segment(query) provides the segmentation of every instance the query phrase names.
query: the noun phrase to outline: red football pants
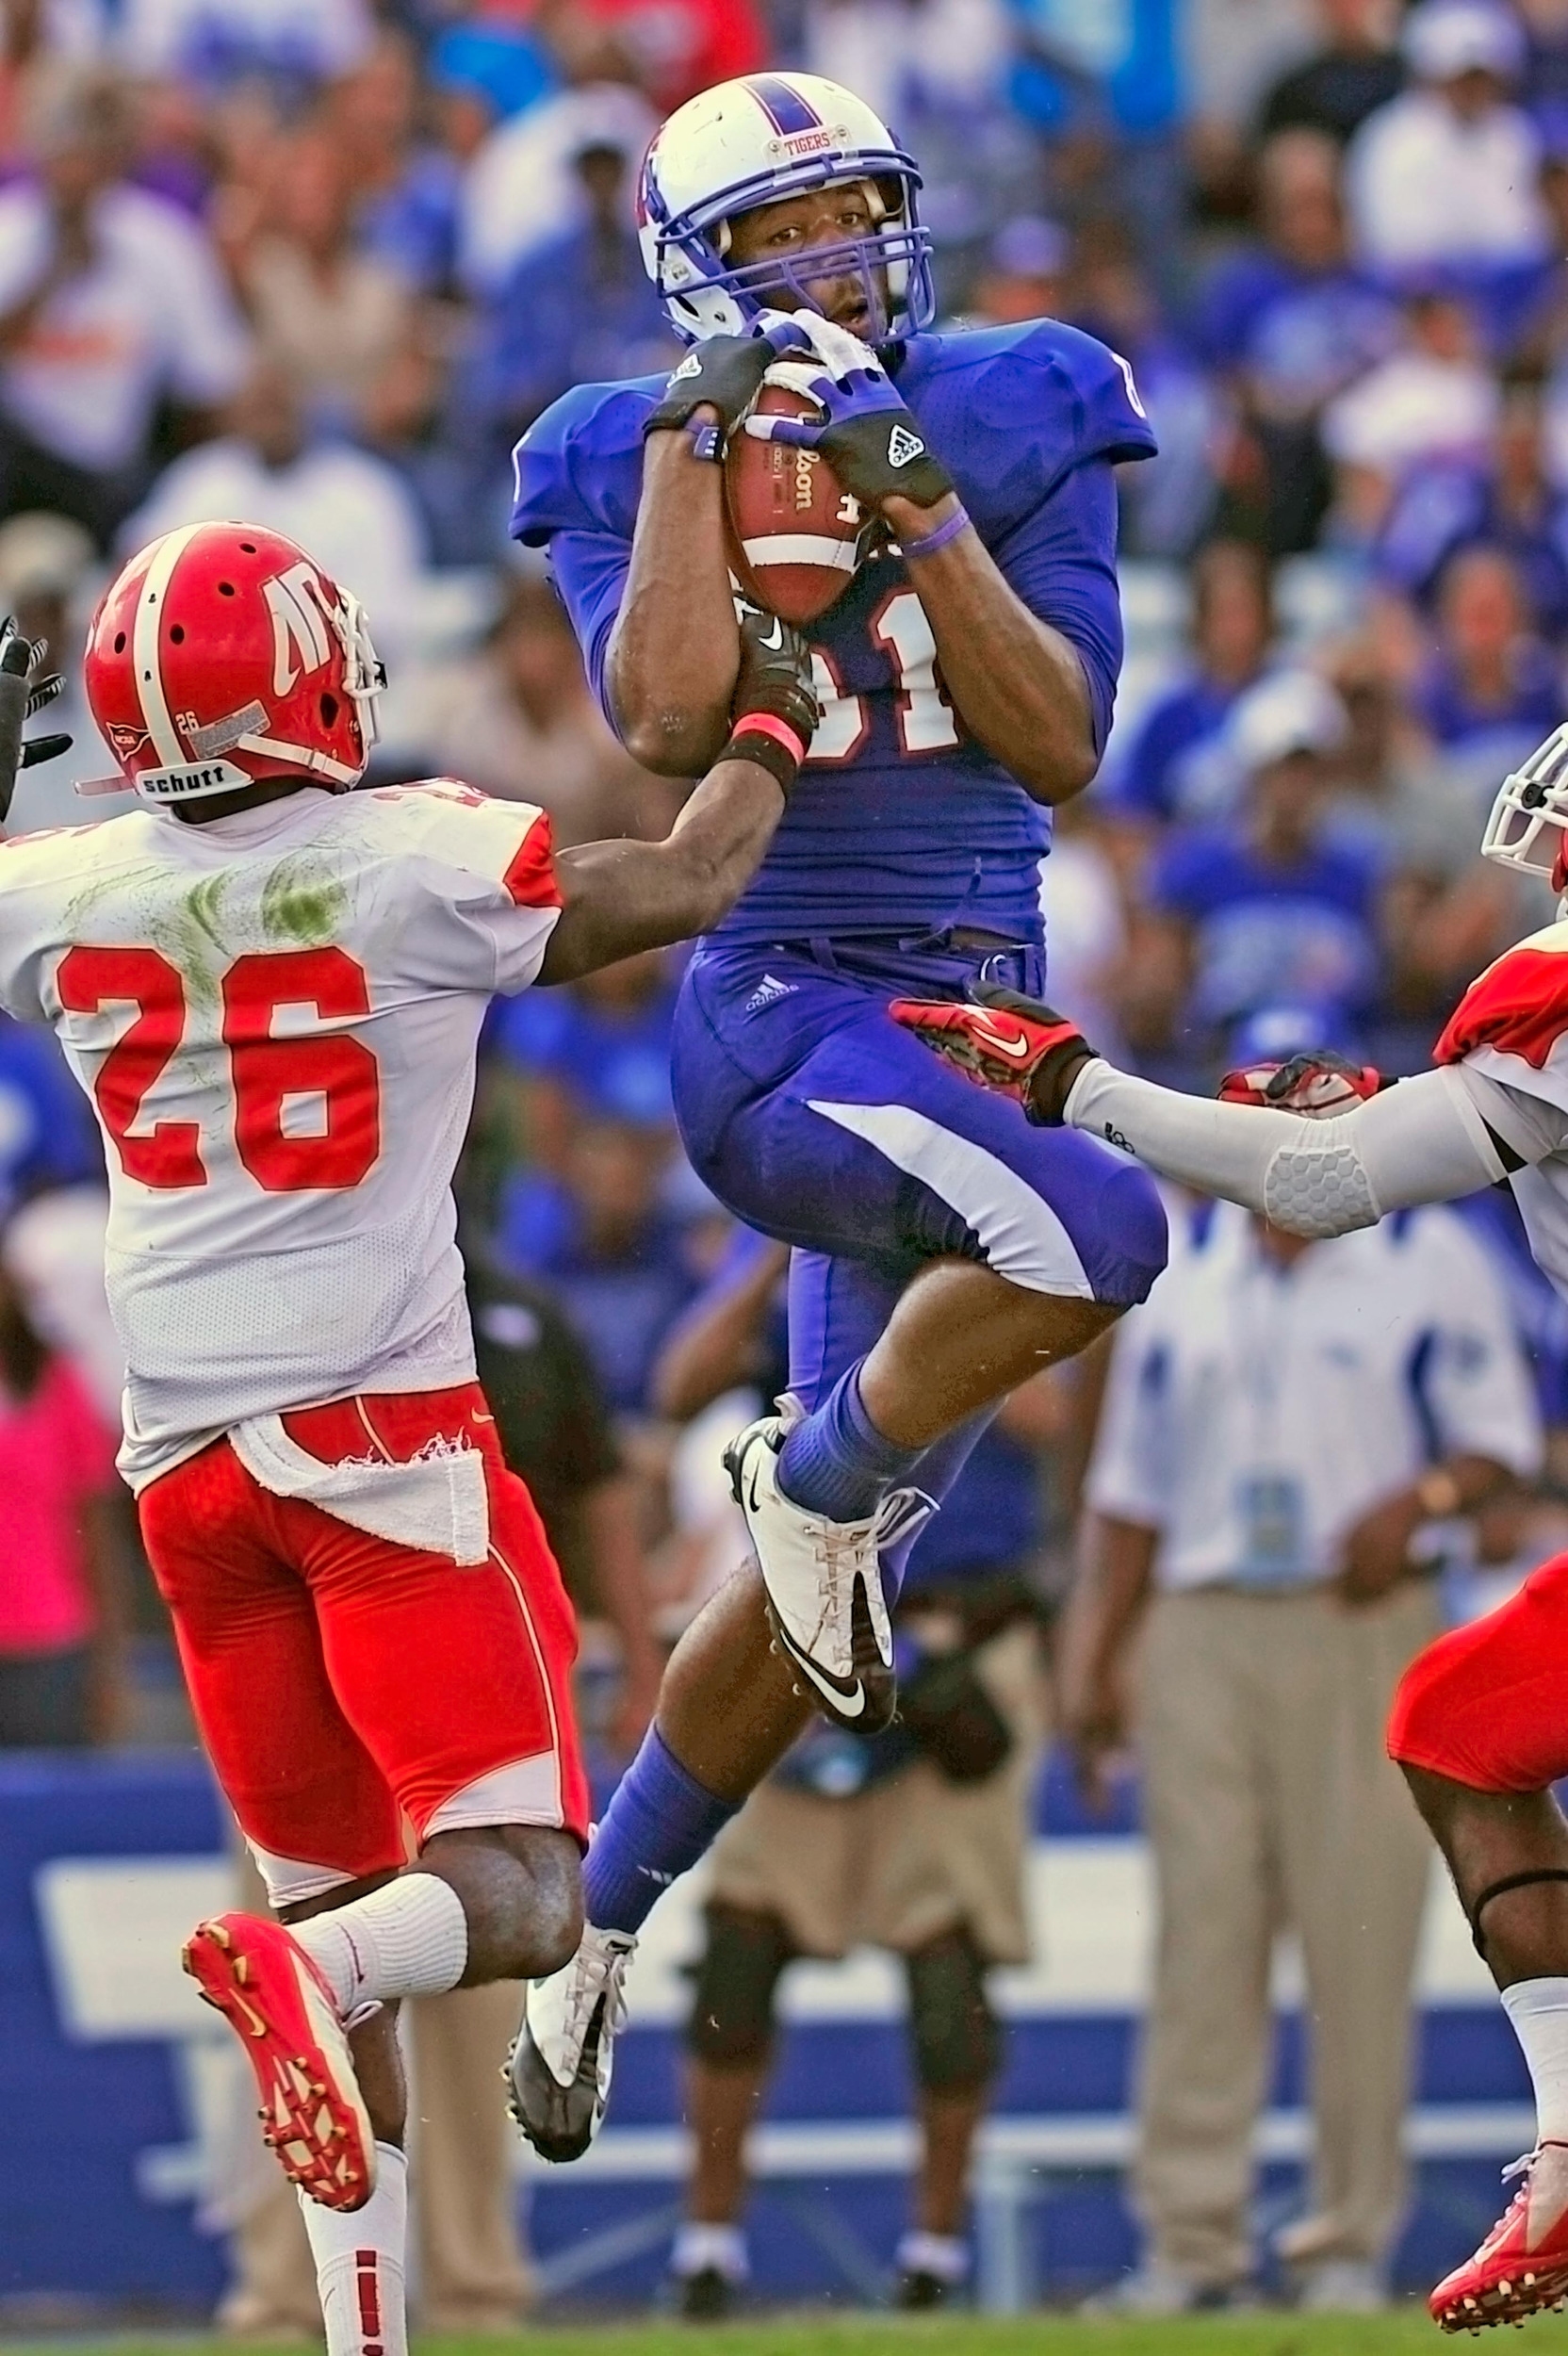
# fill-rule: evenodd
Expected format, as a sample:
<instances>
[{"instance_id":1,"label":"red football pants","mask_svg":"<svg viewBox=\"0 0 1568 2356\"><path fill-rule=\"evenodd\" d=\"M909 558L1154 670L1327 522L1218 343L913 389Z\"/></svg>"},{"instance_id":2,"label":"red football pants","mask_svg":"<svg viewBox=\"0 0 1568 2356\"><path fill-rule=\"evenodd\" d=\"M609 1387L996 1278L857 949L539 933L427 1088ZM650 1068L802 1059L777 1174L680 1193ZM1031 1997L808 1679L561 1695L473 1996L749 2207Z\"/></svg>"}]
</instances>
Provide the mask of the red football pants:
<instances>
[{"instance_id":1,"label":"red football pants","mask_svg":"<svg viewBox=\"0 0 1568 2356\"><path fill-rule=\"evenodd\" d=\"M247 1838L263 1856L277 1901L404 1862L403 1816L422 1840L435 1819L561 1825L586 1841L588 1802L568 1684L576 1648L575 1620L530 1494L502 1463L493 1420L478 1385L422 1394L373 1395L286 1415L288 1437L326 1464L364 1457L372 1442L395 1464L409 1461L437 1438L480 1448L484 1458L491 1532L487 1561L471 1566L360 1531L306 1500L279 1498L258 1485L223 1439L153 1483L138 1500L141 1531L159 1589L170 1608L195 1716L217 1775Z\"/></svg>"},{"instance_id":2,"label":"red football pants","mask_svg":"<svg viewBox=\"0 0 1568 2356\"><path fill-rule=\"evenodd\" d=\"M1480 1619L1445 1634L1419 1655L1403 1677L1390 1714L1387 1747L1396 1761L1431 1771L1476 1790L1499 1792L1538 1792L1568 1774L1568 1553L1537 1568L1510 1601Z\"/></svg>"}]
</instances>

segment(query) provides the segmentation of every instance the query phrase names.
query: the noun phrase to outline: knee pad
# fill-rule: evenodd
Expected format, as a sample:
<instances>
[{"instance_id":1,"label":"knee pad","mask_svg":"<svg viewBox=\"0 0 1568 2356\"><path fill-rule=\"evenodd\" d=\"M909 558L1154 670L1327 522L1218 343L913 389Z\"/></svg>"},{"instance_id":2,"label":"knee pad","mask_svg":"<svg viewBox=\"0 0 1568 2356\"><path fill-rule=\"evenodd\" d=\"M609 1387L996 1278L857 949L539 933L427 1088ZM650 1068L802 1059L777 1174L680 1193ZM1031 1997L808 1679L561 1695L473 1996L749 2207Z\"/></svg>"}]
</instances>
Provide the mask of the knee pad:
<instances>
[{"instance_id":1,"label":"knee pad","mask_svg":"<svg viewBox=\"0 0 1568 2356\"><path fill-rule=\"evenodd\" d=\"M784 1925L776 1916L739 1911L717 1904L707 1910L707 1944L696 1972L694 2003L687 2032L687 2049L697 2059L719 2068L754 2063L765 2057L771 2041L776 1986L793 1951Z\"/></svg>"},{"instance_id":2,"label":"knee pad","mask_svg":"<svg viewBox=\"0 0 1568 2356\"><path fill-rule=\"evenodd\" d=\"M987 1995L984 1965L968 1929L960 1927L906 1956L909 2008L909 2026L917 2079L923 2089L932 2092L958 2092L982 2088L995 2076L1001 2058L1000 2030Z\"/></svg>"}]
</instances>

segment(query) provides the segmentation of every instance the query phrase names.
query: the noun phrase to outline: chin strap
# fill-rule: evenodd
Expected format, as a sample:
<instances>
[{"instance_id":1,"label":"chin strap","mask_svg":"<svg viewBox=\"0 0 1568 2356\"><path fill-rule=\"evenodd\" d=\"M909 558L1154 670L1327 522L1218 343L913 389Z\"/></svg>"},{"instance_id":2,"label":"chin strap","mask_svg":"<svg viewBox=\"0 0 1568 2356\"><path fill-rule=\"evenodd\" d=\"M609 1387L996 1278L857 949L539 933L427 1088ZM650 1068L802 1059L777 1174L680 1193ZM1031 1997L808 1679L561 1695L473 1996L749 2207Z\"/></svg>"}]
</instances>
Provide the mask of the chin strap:
<instances>
[{"instance_id":1,"label":"chin strap","mask_svg":"<svg viewBox=\"0 0 1568 2356\"><path fill-rule=\"evenodd\" d=\"M1480 1917L1487 1906L1496 1897L1520 1888L1539 1884L1568 1881L1568 1869L1539 1869L1520 1873L1501 1878L1484 1889L1472 1903L1469 1912L1473 1941L1478 1955L1485 1960L1485 1941L1480 1926Z\"/></svg>"}]
</instances>

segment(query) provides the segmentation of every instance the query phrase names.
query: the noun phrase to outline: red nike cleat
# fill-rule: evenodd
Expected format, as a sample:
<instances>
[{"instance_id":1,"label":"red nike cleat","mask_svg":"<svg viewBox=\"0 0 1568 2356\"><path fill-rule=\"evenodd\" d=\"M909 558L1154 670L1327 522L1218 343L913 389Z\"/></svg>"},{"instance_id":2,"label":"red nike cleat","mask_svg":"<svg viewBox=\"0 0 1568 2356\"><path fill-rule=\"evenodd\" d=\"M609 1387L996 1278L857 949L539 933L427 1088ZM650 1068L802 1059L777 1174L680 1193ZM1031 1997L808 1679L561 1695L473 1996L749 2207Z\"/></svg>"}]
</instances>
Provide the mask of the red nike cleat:
<instances>
[{"instance_id":1,"label":"red nike cleat","mask_svg":"<svg viewBox=\"0 0 1568 2356\"><path fill-rule=\"evenodd\" d=\"M369 2198L375 2183L374 2135L357 2083L347 2037L328 1985L316 1964L286 1927L260 1917L233 1912L204 1922L183 1949L184 1969L197 1980L203 1998L224 2014L240 2039L261 2090L264 2140L274 2150L286 2174L309 2198L330 2210L357 2211Z\"/></svg>"},{"instance_id":2,"label":"red nike cleat","mask_svg":"<svg viewBox=\"0 0 1568 2356\"><path fill-rule=\"evenodd\" d=\"M1446 2331L1478 2331L1485 2326L1522 2322L1528 2315L1559 2306L1568 2295L1568 2143L1545 2142L1504 2173L1506 2178L1522 2171L1525 2179L1509 2208L1472 2257L1440 2282L1429 2298L1432 2318Z\"/></svg>"}]
</instances>

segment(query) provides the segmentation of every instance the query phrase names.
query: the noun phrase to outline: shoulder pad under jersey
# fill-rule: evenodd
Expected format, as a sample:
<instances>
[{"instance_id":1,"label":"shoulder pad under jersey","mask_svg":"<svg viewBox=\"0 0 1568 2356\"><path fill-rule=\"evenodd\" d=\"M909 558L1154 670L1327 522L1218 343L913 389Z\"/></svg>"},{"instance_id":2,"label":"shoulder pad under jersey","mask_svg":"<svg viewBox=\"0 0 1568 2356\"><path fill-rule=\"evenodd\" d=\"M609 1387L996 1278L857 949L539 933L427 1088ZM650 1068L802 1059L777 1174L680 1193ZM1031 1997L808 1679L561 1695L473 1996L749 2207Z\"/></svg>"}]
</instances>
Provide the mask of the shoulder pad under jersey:
<instances>
[{"instance_id":1,"label":"shoulder pad under jersey","mask_svg":"<svg viewBox=\"0 0 1568 2356\"><path fill-rule=\"evenodd\" d=\"M1069 471L1093 458L1114 463L1154 455L1158 445L1127 362L1099 341L1057 320L1042 319L1017 325L965 330L911 338L896 378L901 390L929 428L934 445L963 481L965 491L1021 515L1038 503Z\"/></svg>"},{"instance_id":2,"label":"shoulder pad under jersey","mask_svg":"<svg viewBox=\"0 0 1568 2356\"><path fill-rule=\"evenodd\" d=\"M1434 1060L1441 1064L1457 1063L1484 1047L1543 1070L1556 1043L1568 1030L1568 924L1560 922L1531 936L1495 960L1469 988L1434 1048Z\"/></svg>"},{"instance_id":3,"label":"shoulder pad under jersey","mask_svg":"<svg viewBox=\"0 0 1568 2356\"><path fill-rule=\"evenodd\" d=\"M514 499L510 531L513 537L531 547L545 546L557 530L609 531L631 539L642 479L643 424L665 384L662 376L619 383L579 385L558 400L531 426L514 450Z\"/></svg>"}]
</instances>

